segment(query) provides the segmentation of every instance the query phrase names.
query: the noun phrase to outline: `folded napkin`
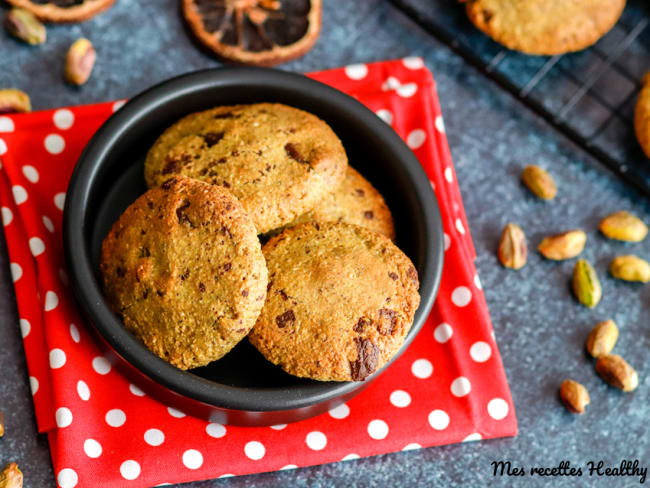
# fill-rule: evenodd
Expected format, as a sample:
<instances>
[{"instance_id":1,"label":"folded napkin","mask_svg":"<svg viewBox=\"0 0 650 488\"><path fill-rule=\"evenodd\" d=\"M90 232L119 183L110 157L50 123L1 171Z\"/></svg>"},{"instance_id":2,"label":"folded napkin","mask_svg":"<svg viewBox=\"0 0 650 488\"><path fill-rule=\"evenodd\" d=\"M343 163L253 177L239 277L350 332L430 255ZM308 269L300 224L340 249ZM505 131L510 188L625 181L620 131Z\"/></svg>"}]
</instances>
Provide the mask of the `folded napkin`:
<instances>
[{"instance_id":1,"label":"folded napkin","mask_svg":"<svg viewBox=\"0 0 650 488\"><path fill-rule=\"evenodd\" d=\"M105 486L140 487L299 467L435 445L515 435L517 430L515 413L474 261L475 255L449 151L434 81L419 57L393 61L356 65L309 75L356 97L396 130L414 152L427 172L440 204L445 232L445 266L437 301L421 332L400 358L357 397L327 413L295 424L253 428L226 426L193 418L150 398L112 367L91 339L68 286L61 240L62 213L69 176L84 146L96 130L124 102L106 103L0 117L0 201L39 431L48 433L55 473L60 488Z\"/></svg>"}]
</instances>

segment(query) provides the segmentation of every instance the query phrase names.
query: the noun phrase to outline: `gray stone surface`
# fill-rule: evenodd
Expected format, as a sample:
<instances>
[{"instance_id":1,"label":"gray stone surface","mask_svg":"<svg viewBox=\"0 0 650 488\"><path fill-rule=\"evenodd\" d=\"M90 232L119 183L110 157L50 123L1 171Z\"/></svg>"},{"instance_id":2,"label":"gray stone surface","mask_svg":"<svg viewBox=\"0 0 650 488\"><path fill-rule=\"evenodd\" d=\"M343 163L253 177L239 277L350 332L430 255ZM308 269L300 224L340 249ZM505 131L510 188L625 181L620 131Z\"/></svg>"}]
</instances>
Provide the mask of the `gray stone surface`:
<instances>
[{"instance_id":1,"label":"gray stone surface","mask_svg":"<svg viewBox=\"0 0 650 488\"><path fill-rule=\"evenodd\" d=\"M192 487L305 486L433 486L502 484L507 487L515 481L492 478L490 462L509 458L514 464L556 466L562 459L580 465L591 459L617 464L623 459L639 459L644 466L650 465L650 357L650 287L619 283L607 276L608 261L618 253L633 252L650 259L650 239L635 246L606 241L596 231L599 218L610 211L629 208L650 223L650 202L623 185L506 94L501 92L383 0L349 1L329 0L325 4L323 33L314 49L303 58L283 67L298 71L318 70L346 64L412 55L422 55L436 78L450 144L478 256L477 262L517 410L520 432L517 438L425 449L302 469L187 484ZM129 97L154 83L184 72L219 64L201 52L190 41L179 18L177 0L135 1L119 0L113 10L85 24L49 28L47 45L30 49L0 34L0 86L20 87L31 93L35 109ZM0 442L0 464L17 459L26 471L26 487L54 486L46 439L36 433L15 304L3 239L0 239L0 348L0 408L7 414L8 434ZM526 230L532 249L544 234L582 226L590 236L585 254L596 266L605 289L602 303L593 311L581 307L571 298L568 283L573 263L546 263L533 251L526 269L516 273L500 268L494 253L502 226L509 221L517 222ZM583 342L593 323L608 317L616 319L622 331L616 350L640 371L640 386L634 394L625 395L605 386L595 374L592 362L584 353ZM62 61L67 45L81 34L93 39L100 57L90 82L78 90L61 83ZM552 203L541 203L530 196L519 182L520 169L531 162L549 168L559 183L559 197ZM557 400L557 387L566 376L585 383L593 399L587 413L579 418L566 413ZM573 478L521 479L537 486L635 486L639 479Z\"/></svg>"}]
</instances>

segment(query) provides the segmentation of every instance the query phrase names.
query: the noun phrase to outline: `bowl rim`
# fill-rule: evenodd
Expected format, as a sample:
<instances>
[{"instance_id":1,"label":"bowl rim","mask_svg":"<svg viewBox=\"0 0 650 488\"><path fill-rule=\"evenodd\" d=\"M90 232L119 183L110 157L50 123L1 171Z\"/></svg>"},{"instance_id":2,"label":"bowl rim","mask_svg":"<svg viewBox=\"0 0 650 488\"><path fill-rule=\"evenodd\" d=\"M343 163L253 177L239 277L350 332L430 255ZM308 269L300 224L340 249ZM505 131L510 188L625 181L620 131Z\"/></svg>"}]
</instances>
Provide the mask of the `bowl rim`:
<instances>
[{"instance_id":1,"label":"bowl rim","mask_svg":"<svg viewBox=\"0 0 650 488\"><path fill-rule=\"evenodd\" d=\"M306 407L347 395L378 376L407 348L426 320L437 294L443 268L443 228L438 203L427 176L414 154L391 127L365 106L347 94L301 74L266 68L240 67L219 67L187 73L156 84L128 101L97 130L80 155L69 182L63 216L63 246L74 295L88 323L118 355L150 380L184 397L221 409L264 412L290 410ZM124 328L105 301L95 273L85 226L90 193L102 163L131 128L146 121L148 115L156 109L195 93L230 85L251 83L309 92L310 96L326 100L352 114L391 146L411 182L424 222L424 240L428 249L423 255L423 270L420 274L420 303L411 329L398 353L383 367L363 382L324 382L299 386L301 392L294 389L238 387L217 383L172 366L152 353Z\"/></svg>"}]
</instances>

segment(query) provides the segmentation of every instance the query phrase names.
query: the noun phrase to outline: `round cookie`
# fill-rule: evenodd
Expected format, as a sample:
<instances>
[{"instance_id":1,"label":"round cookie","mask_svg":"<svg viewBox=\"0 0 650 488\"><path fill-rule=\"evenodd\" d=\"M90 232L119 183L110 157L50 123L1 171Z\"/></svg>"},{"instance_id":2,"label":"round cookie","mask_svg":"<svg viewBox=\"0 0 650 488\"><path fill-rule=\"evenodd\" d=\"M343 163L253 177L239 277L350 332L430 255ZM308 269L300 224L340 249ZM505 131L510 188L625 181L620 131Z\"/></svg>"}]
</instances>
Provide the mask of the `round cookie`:
<instances>
[{"instance_id":1,"label":"round cookie","mask_svg":"<svg viewBox=\"0 0 650 488\"><path fill-rule=\"evenodd\" d=\"M340 222L358 225L384 235L394 241L395 236L392 215L381 194L359 173L349 165L345 177L338 189L328 195L315 208L299 217L291 225L314 221L321 223L326 222Z\"/></svg>"},{"instance_id":2,"label":"round cookie","mask_svg":"<svg viewBox=\"0 0 650 488\"><path fill-rule=\"evenodd\" d=\"M280 104L261 103L252 105L222 106L183 118L164 132L149 151L145 164L145 180L150 187L159 185L172 176L180 175L227 187L238 198L256 226L258 233L264 233L287 224L311 209L342 182L347 166L347 157L341 142L329 126L317 117L304 111Z\"/></svg>"},{"instance_id":3,"label":"round cookie","mask_svg":"<svg viewBox=\"0 0 650 488\"><path fill-rule=\"evenodd\" d=\"M113 226L103 243L100 263L105 295L112 309L122 320L125 326L155 354L181 369L189 369L205 365L223 356L248 334L260 313L266 294L267 270L255 228L236 198L225 189L194 180L177 178L147 192L130 205Z\"/></svg>"},{"instance_id":4,"label":"round cookie","mask_svg":"<svg viewBox=\"0 0 650 488\"><path fill-rule=\"evenodd\" d=\"M269 241L263 248L269 272L267 299L255 326L248 339L267 359L293 375L325 381L361 381L382 367L396 354L411 326L420 300L417 271L409 259L386 237L355 225L331 223L307 223L289 228Z\"/></svg>"},{"instance_id":5,"label":"round cookie","mask_svg":"<svg viewBox=\"0 0 650 488\"><path fill-rule=\"evenodd\" d=\"M647 73L643 80L643 87L639 95L635 111L635 130L637 138L646 155L650 158L650 73Z\"/></svg>"},{"instance_id":6,"label":"round cookie","mask_svg":"<svg viewBox=\"0 0 650 488\"><path fill-rule=\"evenodd\" d=\"M8 3L14 6L28 10L41 20L48 22L62 23L67 22L79 22L84 21L111 7L115 0L7 0Z\"/></svg>"},{"instance_id":7,"label":"round cookie","mask_svg":"<svg viewBox=\"0 0 650 488\"><path fill-rule=\"evenodd\" d=\"M554 55L581 50L593 44L609 31L618 20L625 6L626 0L467 0L466 7L469 18L478 28L498 42L509 48L529 54L544 55Z\"/></svg>"}]
</instances>

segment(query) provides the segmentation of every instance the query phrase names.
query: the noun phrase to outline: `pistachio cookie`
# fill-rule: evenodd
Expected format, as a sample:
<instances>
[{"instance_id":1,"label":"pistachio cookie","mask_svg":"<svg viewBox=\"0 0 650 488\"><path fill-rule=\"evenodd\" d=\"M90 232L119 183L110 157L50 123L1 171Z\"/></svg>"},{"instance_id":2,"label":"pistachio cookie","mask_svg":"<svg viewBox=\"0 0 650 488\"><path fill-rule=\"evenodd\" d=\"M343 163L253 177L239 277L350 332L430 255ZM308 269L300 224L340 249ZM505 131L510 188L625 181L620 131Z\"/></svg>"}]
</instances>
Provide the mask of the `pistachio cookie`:
<instances>
[{"instance_id":1,"label":"pistachio cookie","mask_svg":"<svg viewBox=\"0 0 650 488\"><path fill-rule=\"evenodd\" d=\"M145 180L150 187L157 186L172 176L180 175L227 187L238 198L256 226L258 233L263 233L290 223L299 216L315 207L324 197L336 189L344 179L347 163L346 153L338 137L326 123L312 114L281 104L260 103L252 105L224 106L190 115L180 120L161 135L149 152L145 164Z\"/></svg>"},{"instance_id":2,"label":"pistachio cookie","mask_svg":"<svg viewBox=\"0 0 650 488\"><path fill-rule=\"evenodd\" d=\"M311 221L321 222L343 222L358 225L386 236L393 240L395 236L392 215L381 194L359 172L348 166L345 178L337 190L329 194L312 210L301 216L289 225L295 225Z\"/></svg>"},{"instance_id":3,"label":"pistachio cookie","mask_svg":"<svg viewBox=\"0 0 650 488\"><path fill-rule=\"evenodd\" d=\"M176 178L148 191L129 206L114 225L103 243L100 263L105 295L112 309L122 320L125 326L155 354L183 370L205 365L223 356L246 336L255 323L265 300L267 281L267 270L255 228L237 199L226 189L190 179Z\"/></svg>"},{"instance_id":4,"label":"pistachio cookie","mask_svg":"<svg viewBox=\"0 0 650 488\"><path fill-rule=\"evenodd\" d=\"M41 20L48 22L62 23L65 22L79 22L84 21L111 7L115 0L7 0L8 3L14 6L28 10Z\"/></svg>"},{"instance_id":5,"label":"pistachio cookie","mask_svg":"<svg viewBox=\"0 0 650 488\"><path fill-rule=\"evenodd\" d=\"M643 86L638 99L635 112L635 129L637 138L646 155L650 158L650 73L647 73L643 80Z\"/></svg>"},{"instance_id":6,"label":"pistachio cookie","mask_svg":"<svg viewBox=\"0 0 650 488\"><path fill-rule=\"evenodd\" d=\"M581 50L593 44L609 31L618 20L625 6L626 0L465 0L467 12L470 19L478 28L498 42L509 48L529 54L544 55L554 55Z\"/></svg>"},{"instance_id":7,"label":"pistachio cookie","mask_svg":"<svg viewBox=\"0 0 650 488\"><path fill-rule=\"evenodd\" d=\"M267 299L257 322L249 337L250 342L271 362L293 375L325 381L361 381L385 365L399 350L411 326L420 300L418 274L410 260L387 237L355 225L340 223L318 223L312 222L289 228L270 240L263 248L269 272Z\"/></svg>"}]
</instances>

